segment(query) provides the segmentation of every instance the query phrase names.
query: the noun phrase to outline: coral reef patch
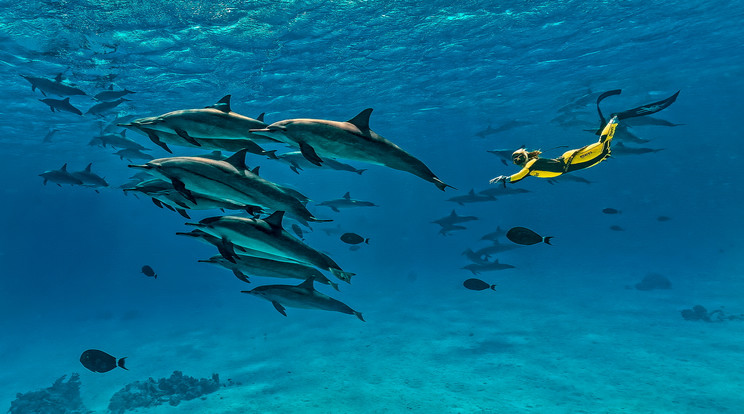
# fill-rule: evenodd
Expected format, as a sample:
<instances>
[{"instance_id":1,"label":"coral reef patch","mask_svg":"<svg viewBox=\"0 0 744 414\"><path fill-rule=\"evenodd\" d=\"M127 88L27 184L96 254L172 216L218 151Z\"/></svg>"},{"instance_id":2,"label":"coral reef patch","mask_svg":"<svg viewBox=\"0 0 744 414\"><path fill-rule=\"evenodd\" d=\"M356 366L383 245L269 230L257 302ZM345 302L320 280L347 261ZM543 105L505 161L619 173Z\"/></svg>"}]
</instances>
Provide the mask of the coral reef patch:
<instances>
[{"instance_id":1,"label":"coral reef patch","mask_svg":"<svg viewBox=\"0 0 744 414\"><path fill-rule=\"evenodd\" d=\"M16 399L12 401L8 413L13 414L86 414L91 412L83 404L80 394L80 381L79 374L73 373L67 381L64 381L66 374L55 381L52 386L41 390L24 393L18 393Z\"/></svg>"},{"instance_id":2,"label":"coral reef patch","mask_svg":"<svg viewBox=\"0 0 744 414\"><path fill-rule=\"evenodd\" d=\"M179 371L174 371L170 377L157 380L150 378L145 381L137 381L127 385L112 396L108 408L111 413L122 414L129 410L145 407L151 407L167 403L173 406L179 405L181 401L188 401L216 391L220 388L219 374L213 374L210 380L205 378L199 379L184 375Z\"/></svg>"}]
</instances>

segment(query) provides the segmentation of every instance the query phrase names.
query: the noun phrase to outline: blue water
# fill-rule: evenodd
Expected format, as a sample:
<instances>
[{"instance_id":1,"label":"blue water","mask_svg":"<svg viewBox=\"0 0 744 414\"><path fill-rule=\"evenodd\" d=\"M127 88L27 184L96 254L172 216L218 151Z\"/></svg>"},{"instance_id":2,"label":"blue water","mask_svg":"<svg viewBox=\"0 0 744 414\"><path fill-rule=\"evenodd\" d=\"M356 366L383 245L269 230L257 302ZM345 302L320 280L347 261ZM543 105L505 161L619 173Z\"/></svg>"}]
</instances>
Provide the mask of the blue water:
<instances>
[{"instance_id":1,"label":"blue water","mask_svg":"<svg viewBox=\"0 0 744 414\"><path fill-rule=\"evenodd\" d=\"M733 315L744 313L741 250L741 132L737 124L744 107L744 63L740 54L744 5L739 1L509 1L505 2L247 1L100 2L74 1L3 2L0 23L0 195L0 328L0 405L9 406L17 393L46 388L65 373L81 372L83 402L94 412L105 412L110 396L130 382L167 376L176 369L201 378L217 372L242 384L174 408L166 404L145 412L460 412L661 413L744 412L742 320L713 323L685 321L679 311L697 304ZM218 253L211 247L173 235L189 221L140 197L125 196L118 187L133 173L110 149L87 145L116 115L142 117L213 104L230 93L234 111L254 118L264 111L268 123L297 117L346 121L365 108L374 108L369 127L423 161L442 180L458 189L444 192L408 173L352 161L364 174L310 169L297 175L285 165L249 154L247 164L270 180L297 188L312 199L310 210L334 223L314 225L306 243L332 256L344 269L358 274L338 292L317 287L364 313L366 324L349 315L289 308L285 319L269 303L238 292L259 285L295 281L262 279L247 286L222 269L195 261ZM624 91L602 102L605 114L656 101L682 90L675 104L654 116L682 126L633 126L632 133L650 142L629 145L664 149L652 154L615 156L593 168L573 173L592 182L550 182L533 176L513 185L531 192L458 207L447 198L489 188L488 179L517 172L486 150L540 147L551 157L593 142L599 122L593 98L610 88ZM525 246L497 256L517 268L477 276L497 285L496 291L466 291L463 249L487 246L478 238L498 227L524 226L554 237L552 245ZM57 74L89 95L70 98L84 112L95 103L91 96L110 87L135 91L126 102L102 117L50 111L20 75L54 78ZM81 171L89 162L112 186L97 193L91 189L42 183L39 173L67 165ZM79 364L79 354L90 347L127 357L130 369L94 375ZM453 210L480 218L444 238L432 222ZM314 204L348 193L380 207L332 211ZM338 226L371 238L358 252L320 230ZM627 289L651 272L670 278L672 290L642 291ZM171 156L140 134L127 132L157 158ZM523 124L482 138L476 133L512 121ZM157 281L139 273L146 263L159 273ZM173 146L175 156L206 152ZM222 213L194 211L191 221ZM41 142L50 129L59 129L49 144ZM574 122L559 118L567 104ZM616 216L601 213L608 206L622 211Z\"/></svg>"}]
</instances>

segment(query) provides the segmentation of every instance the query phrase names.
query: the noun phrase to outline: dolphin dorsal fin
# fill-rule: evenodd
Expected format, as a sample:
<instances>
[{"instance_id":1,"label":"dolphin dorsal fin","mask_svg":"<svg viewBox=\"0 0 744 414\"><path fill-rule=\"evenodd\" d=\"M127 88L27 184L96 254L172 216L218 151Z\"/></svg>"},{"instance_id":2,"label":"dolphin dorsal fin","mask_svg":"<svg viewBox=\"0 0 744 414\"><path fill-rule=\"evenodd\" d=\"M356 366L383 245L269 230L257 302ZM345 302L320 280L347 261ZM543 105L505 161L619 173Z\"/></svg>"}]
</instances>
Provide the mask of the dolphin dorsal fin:
<instances>
[{"instance_id":1,"label":"dolphin dorsal fin","mask_svg":"<svg viewBox=\"0 0 744 414\"><path fill-rule=\"evenodd\" d=\"M312 277L310 277L298 285L297 286L297 287L310 289L313 290L314 288L313 284L314 280L314 278Z\"/></svg>"},{"instance_id":2,"label":"dolphin dorsal fin","mask_svg":"<svg viewBox=\"0 0 744 414\"><path fill-rule=\"evenodd\" d=\"M229 95L226 95L215 104L210 106L210 108L218 109L219 110L223 112L227 113L231 112L231 108L230 103L231 95L227 94Z\"/></svg>"},{"instance_id":3,"label":"dolphin dorsal fin","mask_svg":"<svg viewBox=\"0 0 744 414\"><path fill-rule=\"evenodd\" d=\"M346 192L343 197L344 199L349 200L350 200L350 192Z\"/></svg>"},{"instance_id":4,"label":"dolphin dorsal fin","mask_svg":"<svg viewBox=\"0 0 744 414\"><path fill-rule=\"evenodd\" d=\"M256 119L261 122L265 122L264 121L265 112L264 112L260 114Z\"/></svg>"},{"instance_id":5,"label":"dolphin dorsal fin","mask_svg":"<svg viewBox=\"0 0 744 414\"><path fill-rule=\"evenodd\" d=\"M85 169L85 172L90 173L91 171L92 162L90 163L89 163Z\"/></svg>"},{"instance_id":6,"label":"dolphin dorsal fin","mask_svg":"<svg viewBox=\"0 0 744 414\"><path fill-rule=\"evenodd\" d=\"M70 102L70 97L68 97L64 99L63 102L69 104Z\"/></svg>"},{"instance_id":7,"label":"dolphin dorsal fin","mask_svg":"<svg viewBox=\"0 0 744 414\"><path fill-rule=\"evenodd\" d=\"M369 119L371 114L373 110L372 108L367 108L351 119L348 122L354 125L362 131L369 130Z\"/></svg>"},{"instance_id":8,"label":"dolphin dorsal fin","mask_svg":"<svg viewBox=\"0 0 744 414\"><path fill-rule=\"evenodd\" d=\"M230 164L239 170L249 170L245 163L245 157L247 150L243 149L235 153L231 156L225 159L224 161Z\"/></svg>"},{"instance_id":9,"label":"dolphin dorsal fin","mask_svg":"<svg viewBox=\"0 0 744 414\"><path fill-rule=\"evenodd\" d=\"M61 171L65 171L65 172L67 171L66 167L67 169L67 163L65 163L60 169Z\"/></svg>"},{"instance_id":10,"label":"dolphin dorsal fin","mask_svg":"<svg viewBox=\"0 0 744 414\"><path fill-rule=\"evenodd\" d=\"M259 172L260 166L256 166L253 170L251 170L252 173L258 176L259 174Z\"/></svg>"},{"instance_id":11,"label":"dolphin dorsal fin","mask_svg":"<svg viewBox=\"0 0 744 414\"><path fill-rule=\"evenodd\" d=\"M469 193L470 195L474 195L475 193L474 194L474 189L471 189Z\"/></svg>"},{"instance_id":12,"label":"dolphin dorsal fin","mask_svg":"<svg viewBox=\"0 0 744 414\"><path fill-rule=\"evenodd\" d=\"M108 89L109 91L113 91L113 84L110 84L109 88Z\"/></svg>"},{"instance_id":13,"label":"dolphin dorsal fin","mask_svg":"<svg viewBox=\"0 0 744 414\"><path fill-rule=\"evenodd\" d=\"M285 213L284 211L276 211L268 217L264 219L265 222L269 224L272 228L276 228L281 229L282 227L282 223L283 217Z\"/></svg>"},{"instance_id":14,"label":"dolphin dorsal fin","mask_svg":"<svg viewBox=\"0 0 744 414\"><path fill-rule=\"evenodd\" d=\"M55 78L55 82L60 83L62 80L62 73L58 73Z\"/></svg>"},{"instance_id":15,"label":"dolphin dorsal fin","mask_svg":"<svg viewBox=\"0 0 744 414\"><path fill-rule=\"evenodd\" d=\"M450 215L452 217L457 217L457 214L455 210L453 209Z\"/></svg>"}]
</instances>

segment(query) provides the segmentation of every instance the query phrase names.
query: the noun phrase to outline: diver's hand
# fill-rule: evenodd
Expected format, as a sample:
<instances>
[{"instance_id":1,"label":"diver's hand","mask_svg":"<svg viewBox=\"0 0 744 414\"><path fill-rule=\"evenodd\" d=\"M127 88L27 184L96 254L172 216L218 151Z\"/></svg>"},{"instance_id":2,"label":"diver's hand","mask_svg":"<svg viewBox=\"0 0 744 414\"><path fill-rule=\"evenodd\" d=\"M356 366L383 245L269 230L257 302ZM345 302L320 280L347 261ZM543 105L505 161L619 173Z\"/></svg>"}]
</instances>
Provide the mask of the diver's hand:
<instances>
[{"instance_id":1,"label":"diver's hand","mask_svg":"<svg viewBox=\"0 0 744 414\"><path fill-rule=\"evenodd\" d=\"M510 176L501 175L490 180L489 183L492 184L496 184L502 181L505 188L506 184L508 180L509 182Z\"/></svg>"}]
</instances>

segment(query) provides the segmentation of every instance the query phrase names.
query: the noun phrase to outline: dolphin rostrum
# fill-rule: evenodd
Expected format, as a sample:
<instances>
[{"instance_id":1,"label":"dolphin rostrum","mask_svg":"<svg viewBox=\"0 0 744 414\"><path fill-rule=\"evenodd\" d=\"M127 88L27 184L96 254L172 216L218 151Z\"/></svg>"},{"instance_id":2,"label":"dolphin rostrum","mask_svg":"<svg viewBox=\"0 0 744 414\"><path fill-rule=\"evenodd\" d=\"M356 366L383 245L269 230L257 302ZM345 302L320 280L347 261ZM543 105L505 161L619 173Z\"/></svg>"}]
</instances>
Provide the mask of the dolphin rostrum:
<instances>
[{"instance_id":1,"label":"dolphin rostrum","mask_svg":"<svg viewBox=\"0 0 744 414\"><path fill-rule=\"evenodd\" d=\"M270 285L260 286L248 291L242 291L240 292L263 298L271 302L277 311L286 317L285 306L289 307L333 311L354 315L362 321L364 321L362 314L354 310L347 305L341 302L315 290L313 283L313 278L310 278L296 286L288 285Z\"/></svg>"},{"instance_id":2,"label":"dolphin rostrum","mask_svg":"<svg viewBox=\"0 0 744 414\"><path fill-rule=\"evenodd\" d=\"M444 183L422 162L408 153L392 142L372 131L369 126L369 119L373 108L367 108L348 121L344 122L316 119L290 119L277 122L263 128L250 131L298 147L307 160L319 166L323 163L322 156L362 161L385 166L410 173L435 184L441 190L451 186Z\"/></svg>"},{"instance_id":3,"label":"dolphin rostrum","mask_svg":"<svg viewBox=\"0 0 744 414\"><path fill-rule=\"evenodd\" d=\"M239 246L260 251L284 258L284 260L307 264L330 271L335 277L348 282L353 274L342 270L339 265L328 256L312 248L290 234L282 228L283 211L277 211L265 219L258 219L233 216L221 216L206 218L197 223L188 223L223 241L219 247L221 255L231 261L236 261L233 245Z\"/></svg>"},{"instance_id":4,"label":"dolphin rostrum","mask_svg":"<svg viewBox=\"0 0 744 414\"><path fill-rule=\"evenodd\" d=\"M308 199L296 191L276 184L259 176L257 168L252 171L244 164L246 150L241 150L225 160L217 160L195 157L172 157L152 160L143 165L129 165L134 168L143 168L169 179L176 190L194 203L196 195L201 195L211 199L223 201L238 205L255 206L274 211L285 211L294 218L306 225L308 221L324 221L313 216L303 203Z\"/></svg>"}]
</instances>

